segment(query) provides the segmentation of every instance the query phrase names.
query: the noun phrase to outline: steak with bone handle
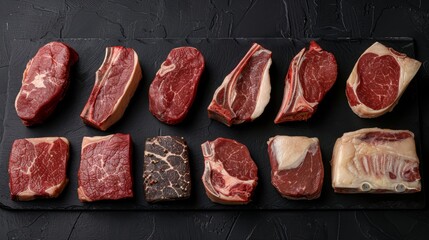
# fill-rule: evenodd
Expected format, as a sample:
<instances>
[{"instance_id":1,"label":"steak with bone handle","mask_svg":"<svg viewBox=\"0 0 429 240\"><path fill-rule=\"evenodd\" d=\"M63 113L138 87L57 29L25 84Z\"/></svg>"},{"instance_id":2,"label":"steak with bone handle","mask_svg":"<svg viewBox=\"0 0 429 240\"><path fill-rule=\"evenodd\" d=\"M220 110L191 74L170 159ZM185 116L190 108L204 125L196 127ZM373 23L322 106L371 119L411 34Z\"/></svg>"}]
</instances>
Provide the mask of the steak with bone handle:
<instances>
[{"instance_id":1,"label":"steak with bone handle","mask_svg":"<svg viewBox=\"0 0 429 240\"><path fill-rule=\"evenodd\" d=\"M257 167L250 155L250 154L246 146L231 139L221 138L217 138L216 140L204 142L201 146L205 164L204 172L202 178L203 183L208 197L214 202L224 204L246 204L251 201L252 194L257 185L258 178L257 173Z\"/></svg>"}]
</instances>

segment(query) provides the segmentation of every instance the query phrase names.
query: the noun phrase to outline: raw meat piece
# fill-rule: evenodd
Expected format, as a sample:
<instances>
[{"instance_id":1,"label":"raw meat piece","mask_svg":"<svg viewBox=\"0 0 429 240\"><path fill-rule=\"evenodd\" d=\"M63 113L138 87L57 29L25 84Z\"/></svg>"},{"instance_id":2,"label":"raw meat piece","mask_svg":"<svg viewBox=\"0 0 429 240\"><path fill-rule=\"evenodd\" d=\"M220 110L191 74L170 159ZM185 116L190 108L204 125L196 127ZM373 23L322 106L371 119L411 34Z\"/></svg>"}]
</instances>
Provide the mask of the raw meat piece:
<instances>
[{"instance_id":1,"label":"raw meat piece","mask_svg":"<svg viewBox=\"0 0 429 240\"><path fill-rule=\"evenodd\" d=\"M404 130L394 130L374 128L369 128L347 133L336 141L331 162L332 168L332 185L335 192L346 193L372 192L379 193L402 193L417 192L421 190L420 176L419 171L419 161L416 151L414 137L412 132Z\"/></svg>"},{"instance_id":2,"label":"raw meat piece","mask_svg":"<svg viewBox=\"0 0 429 240\"><path fill-rule=\"evenodd\" d=\"M284 95L281 107L274 121L276 123L291 121L307 120L313 115L316 110L319 103L323 98L327 92L335 83L337 76L337 65L336 60L333 54L324 50L315 42L311 40L308 52L304 47L293 59L286 76L285 83Z\"/></svg>"},{"instance_id":3,"label":"raw meat piece","mask_svg":"<svg viewBox=\"0 0 429 240\"><path fill-rule=\"evenodd\" d=\"M106 136L84 137L82 142L81 157L81 161L78 173L78 196L80 201L85 202L89 202L101 200L115 200L133 197L133 185L131 173L132 149L132 144L130 134L114 134Z\"/></svg>"},{"instance_id":4,"label":"raw meat piece","mask_svg":"<svg viewBox=\"0 0 429 240\"><path fill-rule=\"evenodd\" d=\"M348 102L354 113L363 118L375 118L393 110L406 88L417 72L421 65L419 61L410 58L405 55L385 46L380 43L376 42L361 55L354 67L347 81L346 92Z\"/></svg>"},{"instance_id":5,"label":"raw meat piece","mask_svg":"<svg viewBox=\"0 0 429 240\"><path fill-rule=\"evenodd\" d=\"M22 85L15 101L15 108L19 117L22 121L24 125L29 126L41 123L51 115L60 101L64 96L69 85L69 74L71 66L75 64L78 60L78 55L73 49L61 42L50 42L39 49L35 56L29 61L23 74Z\"/></svg>"},{"instance_id":6,"label":"raw meat piece","mask_svg":"<svg viewBox=\"0 0 429 240\"><path fill-rule=\"evenodd\" d=\"M186 142L183 138L174 136L157 136L146 140L145 148L144 167L144 175L143 173L145 196L147 202L169 201L189 198L191 191L191 183L189 162L188 149Z\"/></svg>"},{"instance_id":7,"label":"raw meat piece","mask_svg":"<svg viewBox=\"0 0 429 240\"><path fill-rule=\"evenodd\" d=\"M270 97L271 86L270 82L269 69L271 65L272 52L255 43L250 49L234 70L230 74L226 76L220 87L215 91L213 99L208 108L208 113L209 117L223 123L228 126L245 122L252 121L261 115L269 101Z\"/></svg>"},{"instance_id":8,"label":"raw meat piece","mask_svg":"<svg viewBox=\"0 0 429 240\"><path fill-rule=\"evenodd\" d=\"M66 173L69 154L69 143L66 138L58 137L46 137L42 138L28 138L15 140L12 146L9 162L8 172L10 180L9 185L12 200L28 201L37 198L56 198L63 190L68 182Z\"/></svg>"},{"instance_id":9,"label":"raw meat piece","mask_svg":"<svg viewBox=\"0 0 429 240\"><path fill-rule=\"evenodd\" d=\"M271 181L273 185L282 196L289 199L306 199L310 200L318 198L321 193L324 175L324 171L321 153L318 139L298 136L294 137L286 136L276 136L269 139L268 144L268 151L270 159L271 169Z\"/></svg>"},{"instance_id":10,"label":"raw meat piece","mask_svg":"<svg viewBox=\"0 0 429 240\"><path fill-rule=\"evenodd\" d=\"M89 98L80 116L86 124L103 131L107 130L110 126L117 122L123 115L142 77L142 74L137 53L131 48L127 48L120 46L107 47L104 61L96 73L96 78L94 86Z\"/></svg>"},{"instance_id":11,"label":"raw meat piece","mask_svg":"<svg viewBox=\"0 0 429 240\"><path fill-rule=\"evenodd\" d=\"M205 167L202 179L208 197L214 202L225 204L247 204L251 199L253 192L257 185L258 178L257 173L257 167L252 159L246 146L231 139L218 138L215 140L206 142L201 145L205 163Z\"/></svg>"},{"instance_id":12,"label":"raw meat piece","mask_svg":"<svg viewBox=\"0 0 429 240\"><path fill-rule=\"evenodd\" d=\"M163 62L155 77L149 89L149 110L156 118L165 123L170 124L176 124L182 121L186 116L194 100L201 75L204 69L204 58L200 51L192 47L180 47L172 49L167 57L166 61Z\"/></svg>"}]
</instances>

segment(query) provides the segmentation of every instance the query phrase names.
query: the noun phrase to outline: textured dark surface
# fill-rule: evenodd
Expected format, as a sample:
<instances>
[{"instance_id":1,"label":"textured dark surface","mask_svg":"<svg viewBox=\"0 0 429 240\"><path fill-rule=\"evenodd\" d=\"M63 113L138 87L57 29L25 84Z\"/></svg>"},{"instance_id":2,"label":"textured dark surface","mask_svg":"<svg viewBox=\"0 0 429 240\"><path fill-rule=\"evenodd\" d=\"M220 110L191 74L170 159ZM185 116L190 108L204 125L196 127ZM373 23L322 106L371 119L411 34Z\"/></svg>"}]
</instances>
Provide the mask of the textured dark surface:
<instances>
[{"instance_id":1,"label":"textured dark surface","mask_svg":"<svg viewBox=\"0 0 429 240\"><path fill-rule=\"evenodd\" d=\"M18 38L45 39L63 37L80 38L85 37L106 38L169 37L292 37L363 37L406 36L415 38L416 57L425 63L419 73L419 91L423 93L429 86L428 78L429 42L429 2L420 0L379 0L326 0L304 1L300 0L238 1L138 1L88 0L62 1L3 1L0 10L0 99L4 102L6 87L11 39ZM78 212L10 211L0 210L0 238L7 239L117 239L127 238L154 239L188 238L221 239L409 239L426 239L429 232L429 210L410 211L274 211L184 212ZM422 149L429 149L429 109L421 107ZM429 101L429 94L419 94L420 104L425 106ZM0 112L4 111L5 104L0 104Z\"/></svg>"},{"instance_id":2,"label":"textured dark surface","mask_svg":"<svg viewBox=\"0 0 429 240\"><path fill-rule=\"evenodd\" d=\"M171 136L155 136L157 137L147 138L144 151L144 162L143 183L145 199L149 202L180 200L189 198L191 193L191 184L189 156L189 150L186 142L183 137Z\"/></svg>"}]
</instances>

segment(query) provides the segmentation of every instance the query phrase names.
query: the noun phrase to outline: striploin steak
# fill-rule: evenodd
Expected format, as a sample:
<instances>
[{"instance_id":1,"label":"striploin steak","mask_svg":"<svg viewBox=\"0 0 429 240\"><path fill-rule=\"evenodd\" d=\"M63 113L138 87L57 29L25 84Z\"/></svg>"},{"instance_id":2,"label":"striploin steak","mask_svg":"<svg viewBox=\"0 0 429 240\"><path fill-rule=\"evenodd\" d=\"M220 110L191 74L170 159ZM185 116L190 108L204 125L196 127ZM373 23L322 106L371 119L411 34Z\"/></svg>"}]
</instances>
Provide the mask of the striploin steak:
<instances>
[{"instance_id":1,"label":"striploin steak","mask_svg":"<svg viewBox=\"0 0 429 240\"><path fill-rule=\"evenodd\" d=\"M117 122L123 115L142 77L142 74L137 53L131 48L127 48L120 46L107 47L104 61L96 73L96 77L94 86L87 102L80 116L86 124L103 131L107 130L110 126Z\"/></svg>"},{"instance_id":2,"label":"striploin steak","mask_svg":"<svg viewBox=\"0 0 429 240\"><path fill-rule=\"evenodd\" d=\"M333 54L324 50L315 42L311 40L309 50L303 49L295 56L290 64L288 72L286 76L283 100L281 107L274 121L276 123L280 123L290 121L307 120L313 115L316 110L318 105L328 91L335 83L337 76L337 65L336 60Z\"/></svg>"},{"instance_id":3,"label":"striploin steak","mask_svg":"<svg viewBox=\"0 0 429 240\"><path fill-rule=\"evenodd\" d=\"M419 167L419 161L416 151L414 136L412 132L404 130L394 130L374 128L368 128L346 133L336 141L331 162L332 168L332 186L336 192L345 193L373 192L376 193L404 193L417 192L421 190Z\"/></svg>"},{"instance_id":4,"label":"striploin steak","mask_svg":"<svg viewBox=\"0 0 429 240\"><path fill-rule=\"evenodd\" d=\"M214 202L224 204L246 204L251 201L252 194L257 185L258 178L257 173L257 167L252 158L246 146L231 139L217 138L216 140L204 142L201 146L205 164L204 172L202 178L203 183L208 197Z\"/></svg>"},{"instance_id":5,"label":"striploin steak","mask_svg":"<svg viewBox=\"0 0 429 240\"><path fill-rule=\"evenodd\" d=\"M12 200L28 201L37 198L56 198L63 190L68 182L66 171L69 157L69 143L66 138L58 137L45 137L41 138L32 138L18 139L14 141L10 155L8 171L10 180L9 181L10 192Z\"/></svg>"},{"instance_id":6,"label":"striploin steak","mask_svg":"<svg viewBox=\"0 0 429 240\"><path fill-rule=\"evenodd\" d=\"M42 123L47 118L51 115L60 101L64 96L69 85L69 75L71 66L75 64L78 60L78 54L71 48L65 44L60 42L50 42L39 49L35 56L29 61L23 74L22 85L15 101L15 108L19 117L22 121L24 125L29 126Z\"/></svg>"},{"instance_id":7,"label":"striploin steak","mask_svg":"<svg viewBox=\"0 0 429 240\"><path fill-rule=\"evenodd\" d=\"M192 47L181 47L172 49L156 74L155 78L149 88L149 111L159 120L168 124L176 124L182 121L186 116L194 100L201 75L204 69L204 58L200 51Z\"/></svg>"},{"instance_id":8,"label":"striploin steak","mask_svg":"<svg viewBox=\"0 0 429 240\"><path fill-rule=\"evenodd\" d=\"M276 136L269 139L268 144L268 151L271 167L271 181L273 185L282 196L289 199L305 199L310 200L318 198L321 193L324 176L324 170L320 148L318 139L299 136Z\"/></svg>"},{"instance_id":9,"label":"striploin steak","mask_svg":"<svg viewBox=\"0 0 429 240\"><path fill-rule=\"evenodd\" d=\"M349 104L354 113L363 118L372 118L380 116L387 112L392 111L407 87L421 66L421 62L408 57L404 54L398 52L391 48L389 48L380 43L376 42L365 51L360 57L354 67L347 81L346 88L346 93Z\"/></svg>"},{"instance_id":10,"label":"striploin steak","mask_svg":"<svg viewBox=\"0 0 429 240\"><path fill-rule=\"evenodd\" d=\"M169 136L157 136L146 140L144 156L144 172L143 176L144 182L145 198L147 202L169 201L189 198L191 191L191 184L189 160L189 151L186 142L183 137Z\"/></svg>"},{"instance_id":11,"label":"striploin steak","mask_svg":"<svg viewBox=\"0 0 429 240\"><path fill-rule=\"evenodd\" d=\"M89 202L101 200L115 200L133 197L133 185L131 173L132 151L131 135L127 134L118 134L120 133L104 136L84 137L82 142L81 159L78 175L78 196L80 201L85 202Z\"/></svg>"},{"instance_id":12,"label":"striploin steak","mask_svg":"<svg viewBox=\"0 0 429 240\"><path fill-rule=\"evenodd\" d=\"M228 126L245 122L252 121L261 115L269 101L271 88L269 70L272 61L271 58L272 53L255 42L248 52L231 73L225 77L222 84L218 87L208 108L208 113L209 117L223 123Z\"/></svg>"}]
</instances>

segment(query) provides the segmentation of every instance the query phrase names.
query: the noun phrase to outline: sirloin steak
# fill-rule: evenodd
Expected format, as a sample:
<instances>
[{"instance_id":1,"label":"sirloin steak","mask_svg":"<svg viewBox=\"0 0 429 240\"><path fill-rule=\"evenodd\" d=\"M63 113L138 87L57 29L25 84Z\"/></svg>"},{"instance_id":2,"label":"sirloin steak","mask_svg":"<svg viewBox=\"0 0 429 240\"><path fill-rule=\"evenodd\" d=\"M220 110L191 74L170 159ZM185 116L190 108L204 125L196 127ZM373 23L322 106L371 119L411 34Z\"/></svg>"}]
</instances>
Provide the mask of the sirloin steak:
<instances>
[{"instance_id":1,"label":"sirloin steak","mask_svg":"<svg viewBox=\"0 0 429 240\"><path fill-rule=\"evenodd\" d=\"M146 140L144 156L144 175L143 173L145 196L147 202L169 201L189 198L191 191L191 184L188 147L184 138L173 136L157 136Z\"/></svg>"},{"instance_id":2,"label":"sirloin steak","mask_svg":"<svg viewBox=\"0 0 429 240\"><path fill-rule=\"evenodd\" d=\"M316 110L319 103L335 83L337 76L337 65L336 60L333 54L324 50L315 42L311 40L310 46L308 51L304 48L295 56L290 64L288 72L286 76L284 94L281 107L274 121L276 123L280 123L290 121L307 120L313 115Z\"/></svg>"},{"instance_id":3,"label":"sirloin steak","mask_svg":"<svg viewBox=\"0 0 429 240\"><path fill-rule=\"evenodd\" d=\"M380 43L376 42L365 51L360 57L354 67L347 81L346 88L346 93L349 104L354 113L363 118L372 118L380 116L387 112L392 111L407 87L421 66L421 62L414 59L410 58L405 55L385 46Z\"/></svg>"},{"instance_id":4,"label":"sirloin steak","mask_svg":"<svg viewBox=\"0 0 429 240\"><path fill-rule=\"evenodd\" d=\"M282 196L289 199L306 199L310 200L318 198L321 193L324 176L324 170L320 148L318 139L298 136L294 137L288 136L276 136L269 139L268 144L268 151L270 159L271 169L271 181L273 185Z\"/></svg>"},{"instance_id":5,"label":"sirloin steak","mask_svg":"<svg viewBox=\"0 0 429 240\"><path fill-rule=\"evenodd\" d=\"M114 135L91 137L84 137L82 142L81 157L81 161L78 173L78 196L80 201L85 202L89 202L101 200L115 200L133 197L133 182L131 174L132 148L131 136L128 134L119 134L112 134Z\"/></svg>"},{"instance_id":6,"label":"sirloin steak","mask_svg":"<svg viewBox=\"0 0 429 240\"><path fill-rule=\"evenodd\" d=\"M50 42L39 49L35 56L29 61L23 74L22 85L15 101L15 108L19 117L22 121L24 125L29 126L42 123L47 118L51 115L60 101L64 96L69 85L69 75L71 66L75 64L78 60L78 55L73 49L61 42Z\"/></svg>"},{"instance_id":7,"label":"sirloin steak","mask_svg":"<svg viewBox=\"0 0 429 240\"><path fill-rule=\"evenodd\" d=\"M332 168L332 186L336 192L345 193L373 192L376 193L404 193L417 192L421 190L419 167L419 161L416 151L414 136L412 132L404 130L394 130L374 128L368 128L346 133L336 141L331 162Z\"/></svg>"},{"instance_id":8,"label":"sirloin steak","mask_svg":"<svg viewBox=\"0 0 429 240\"><path fill-rule=\"evenodd\" d=\"M200 51L192 47L180 47L178 48L174 48L168 55L166 60L162 63L160 68L156 74L155 78L149 88L149 111L159 120L168 124L176 124L182 121L186 116L194 100L201 75L204 69L204 58Z\"/></svg>"},{"instance_id":9,"label":"sirloin steak","mask_svg":"<svg viewBox=\"0 0 429 240\"><path fill-rule=\"evenodd\" d=\"M103 131L107 130L110 126L117 122L123 115L142 77L142 74L137 53L131 48L127 48L120 46L107 47L104 61L96 73L96 77L94 86L87 102L80 116L86 124Z\"/></svg>"},{"instance_id":10,"label":"sirloin steak","mask_svg":"<svg viewBox=\"0 0 429 240\"><path fill-rule=\"evenodd\" d=\"M228 126L245 122L252 121L261 115L270 99L271 85L270 80L269 69L272 62L271 57L272 53L255 42L247 53L232 72L225 77L222 84L218 87L208 108L208 113L209 117L223 123Z\"/></svg>"},{"instance_id":11,"label":"sirloin steak","mask_svg":"<svg viewBox=\"0 0 429 240\"><path fill-rule=\"evenodd\" d=\"M214 202L224 204L246 204L251 201L251 197L257 185L258 178L257 173L257 167L250 155L250 154L246 146L231 139L219 138L215 140L206 142L201 145L202 151L204 157L205 165L202 181L204 185L208 197Z\"/></svg>"},{"instance_id":12,"label":"sirloin steak","mask_svg":"<svg viewBox=\"0 0 429 240\"><path fill-rule=\"evenodd\" d=\"M14 141L10 155L8 171L10 180L9 185L12 200L28 201L37 198L56 198L63 190L68 182L66 173L69 156L69 143L66 138L58 137L46 137L42 138L32 138L18 139Z\"/></svg>"}]
</instances>

